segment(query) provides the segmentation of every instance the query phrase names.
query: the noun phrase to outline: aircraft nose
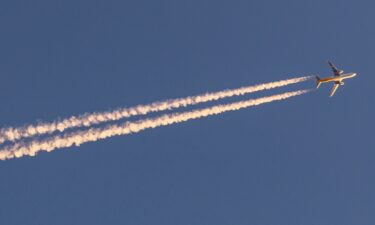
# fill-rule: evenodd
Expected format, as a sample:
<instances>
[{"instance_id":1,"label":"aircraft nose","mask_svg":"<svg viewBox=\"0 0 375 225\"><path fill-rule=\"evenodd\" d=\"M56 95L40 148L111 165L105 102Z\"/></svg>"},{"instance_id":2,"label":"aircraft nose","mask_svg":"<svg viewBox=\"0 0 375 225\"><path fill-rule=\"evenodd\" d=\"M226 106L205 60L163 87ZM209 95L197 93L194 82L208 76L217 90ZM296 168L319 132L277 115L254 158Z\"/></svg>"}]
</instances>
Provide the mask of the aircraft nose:
<instances>
[{"instance_id":1,"label":"aircraft nose","mask_svg":"<svg viewBox=\"0 0 375 225\"><path fill-rule=\"evenodd\" d=\"M353 73L353 76L357 76L357 73Z\"/></svg>"}]
</instances>

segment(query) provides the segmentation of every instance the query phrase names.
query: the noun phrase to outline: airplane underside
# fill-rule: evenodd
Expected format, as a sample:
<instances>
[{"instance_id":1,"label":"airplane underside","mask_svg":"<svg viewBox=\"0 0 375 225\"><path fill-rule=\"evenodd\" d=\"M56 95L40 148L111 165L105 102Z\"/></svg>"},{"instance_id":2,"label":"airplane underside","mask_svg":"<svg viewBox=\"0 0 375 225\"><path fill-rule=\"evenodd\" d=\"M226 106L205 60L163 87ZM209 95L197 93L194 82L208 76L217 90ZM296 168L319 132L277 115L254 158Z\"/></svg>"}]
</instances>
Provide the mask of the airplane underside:
<instances>
[{"instance_id":1,"label":"airplane underside","mask_svg":"<svg viewBox=\"0 0 375 225\"><path fill-rule=\"evenodd\" d=\"M344 85L344 84L343 80L346 79L355 77L358 74L354 73L350 73L344 74L344 71L342 70L337 69L335 65L328 61L328 62L332 69L334 76L331 77L321 78L318 76L316 76L316 88L319 88L322 83L327 83L331 82L334 83L330 95L331 98L334 95L337 90L339 86Z\"/></svg>"}]
</instances>

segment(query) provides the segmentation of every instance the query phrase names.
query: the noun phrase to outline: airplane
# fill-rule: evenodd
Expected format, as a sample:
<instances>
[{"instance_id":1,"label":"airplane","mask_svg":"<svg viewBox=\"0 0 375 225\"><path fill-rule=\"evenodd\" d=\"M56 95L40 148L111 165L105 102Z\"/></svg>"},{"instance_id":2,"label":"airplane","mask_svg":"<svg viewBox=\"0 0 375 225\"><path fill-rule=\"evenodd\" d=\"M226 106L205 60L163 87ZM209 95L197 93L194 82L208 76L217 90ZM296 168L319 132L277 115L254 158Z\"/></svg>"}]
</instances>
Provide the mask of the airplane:
<instances>
[{"instance_id":1,"label":"airplane","mask_svg":"<svg viewBox=\"0 0 375 225\"><path fill-rule=\"evenodd\" d=\"M344 71L337 68L334 64L329 61L328 62L333 72L334 76L331 77L321 78L318 76L316 76L316 88L319 88L322 83L324 83L333 82L334 84L330 94L330 97L332 97L335 93L339 86L344 85L344 84L343 80L355 77L358 74L356 73L350 73L344 74Z\"/></svg>"}]
</instances>

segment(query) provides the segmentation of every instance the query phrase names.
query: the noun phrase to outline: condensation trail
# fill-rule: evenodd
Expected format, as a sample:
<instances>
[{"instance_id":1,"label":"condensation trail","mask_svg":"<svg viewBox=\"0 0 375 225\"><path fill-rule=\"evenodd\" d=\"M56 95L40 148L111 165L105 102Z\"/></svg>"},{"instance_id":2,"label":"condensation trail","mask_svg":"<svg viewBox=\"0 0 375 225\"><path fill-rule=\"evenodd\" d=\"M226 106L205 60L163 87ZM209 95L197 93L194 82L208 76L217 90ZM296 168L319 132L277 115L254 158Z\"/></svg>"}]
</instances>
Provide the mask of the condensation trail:
<instances>
[{"instance_id":1,"label":"condensation trail","mask_svg":"<svg viewBox=\"0 0 375 225\"><path fill-rule=\"evenodd\" d=\"M193 96L162 101L144 105L140 105L129 108L123 108L111 111L103 112L98 112L71 117L66 119L49 122L41 123L34 125L27 125L20 127L13 128L13 127L4 128L0 130L0 144L9 141L13 142L20 139L46 134L50 134L57 131L62 132L67 129L77 127L88 127L92 125L107 122L114 121L133 116L144 115L151 112L155 112L174 109L175 108L183 107L234 96L238 96L269 89L280 87L305 81L311 79L311 76L304 76L306 77L301 77L284 80L262 84L233 89Z\"/></svg>"},{"instance_id":2,"label":"condensation trail","mask_svg":"<svg viewBox=\"0 0 375 225\"><path fill-rule=\"evenodd\" d=\"M55 136L41 140L33 140L27 143L17 143L12 146L3 147L0 151L0 159L4 160L27 155L31 156L35 156L38 151L45 151L49 152L59 148L74 146L78 146L87 142L92 142L114 136L136 133L146 129L169 125L208 116L241 109L288 98L309 92L309 90L300 90L298 91L288 92L281 94L243 101L241 101L229 104L223 104L191 111L179 113L167 114L154 118L144 119L133 122L127 122L120 124L110 125L100 128L93 128L81 131L78 131Z\"/></svg>"}]
</instances>

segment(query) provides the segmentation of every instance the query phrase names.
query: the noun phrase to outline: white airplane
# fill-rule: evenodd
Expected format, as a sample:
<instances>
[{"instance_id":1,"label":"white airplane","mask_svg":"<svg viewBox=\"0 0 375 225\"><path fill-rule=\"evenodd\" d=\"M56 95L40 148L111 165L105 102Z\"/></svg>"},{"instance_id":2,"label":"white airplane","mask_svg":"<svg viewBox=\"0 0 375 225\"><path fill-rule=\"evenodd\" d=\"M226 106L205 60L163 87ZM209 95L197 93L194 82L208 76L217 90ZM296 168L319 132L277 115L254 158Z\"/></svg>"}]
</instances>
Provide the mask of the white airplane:
<instances>
[{"instance_id":1,"label":"white airplane","mask_svg":"<svg viewBox=\"0 0 375 225\"><path fill-rule=\"evenodd\" d=\"M343 80L346 79L355 77L358 74L356 73L350 73L344 74L344 71L342 70L337 69L335 65L329 61L328 62L333 71L334 75L333 77L320 78L319 76L316 76L317 84L316 88L319 88L322 83L334 82L334 85L331 91L330 96L331 97L333 96L340 85L344 85L344 84Z\"/></svg>"}]
</instances>

